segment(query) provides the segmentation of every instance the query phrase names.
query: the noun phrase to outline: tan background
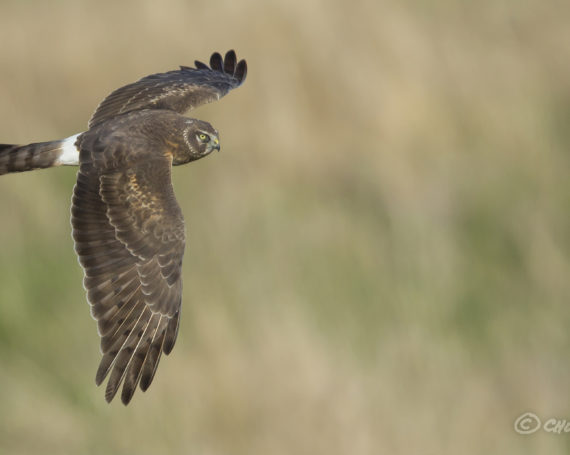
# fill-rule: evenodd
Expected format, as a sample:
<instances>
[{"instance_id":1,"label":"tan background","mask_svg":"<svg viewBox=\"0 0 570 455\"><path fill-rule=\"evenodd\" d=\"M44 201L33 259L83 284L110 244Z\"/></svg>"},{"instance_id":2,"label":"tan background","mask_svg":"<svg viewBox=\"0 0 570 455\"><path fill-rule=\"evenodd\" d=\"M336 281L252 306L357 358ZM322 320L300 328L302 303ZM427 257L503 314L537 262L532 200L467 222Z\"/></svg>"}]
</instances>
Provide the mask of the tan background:
<instances>
[{"instance_id":1,"label":"tan background","mask_svg":"<svg viewBox=\"0 0 570 455\"><path fill-rule=\"evenodd\" d=\"M232 47L249 62L247 83L220 102L194 112L221 130L222 152L175 171L175 190L187 221L189 238L184 265L184 311L178 343L172 355L163 359L152 387L125 408L117 401L108 406L93 381L99 358L97 329L89 314L70 235L69 204L76 169L66 168L0 177L0 453L116 454L395 454L568 453L570 434L517 435L512 425L517 416L530 409L542 418L570 418L570 215L570 8L565 1L307 1L34 1L0 2L0 142L23 143L61 138L82 131L98 102L111 90L150 73L173 69Z\"/></svg>"}]
</instances>

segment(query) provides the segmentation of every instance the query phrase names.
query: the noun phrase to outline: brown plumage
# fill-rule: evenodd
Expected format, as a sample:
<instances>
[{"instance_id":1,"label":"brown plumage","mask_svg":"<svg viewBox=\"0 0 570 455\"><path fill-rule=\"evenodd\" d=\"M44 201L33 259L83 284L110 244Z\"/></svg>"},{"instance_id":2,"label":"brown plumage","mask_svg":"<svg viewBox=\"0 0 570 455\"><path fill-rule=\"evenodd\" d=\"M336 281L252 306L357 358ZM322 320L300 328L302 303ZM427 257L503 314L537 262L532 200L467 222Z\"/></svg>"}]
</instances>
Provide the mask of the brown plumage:
<instances>
[{"instance_id":1,"label":"brown plumage","mask_svg":"<svg viewBox=\"0 0 570 455\"><path fill-rule=\"evenodd\" d=\"M90 121L86 132L67 140L21 146L0 145L0 174L69 164L80 164L72 200L71 219L76 251L85 273L84 284L93 317L97 320L103 356L96 374L96 382L98 386L109 376L104 397L110 402L123 382L121 401L128 405L138 384L143 391L150 386L162 353L169 354L174 347L179 327L182 291L181 269L185 243L184 221L171 184L171 167L199 159L219 148L218 133L210 124L180 115L188 110L221 97L244 81L246 74L246 61L237 62L234 51L229 51L224 58L214 52L208 66L196 60L196 68L183 67L179 70L148 76L113 92L100 104ZM78 151L78 163L73 156L73 149Z\"/></svg>"}]
</instances>

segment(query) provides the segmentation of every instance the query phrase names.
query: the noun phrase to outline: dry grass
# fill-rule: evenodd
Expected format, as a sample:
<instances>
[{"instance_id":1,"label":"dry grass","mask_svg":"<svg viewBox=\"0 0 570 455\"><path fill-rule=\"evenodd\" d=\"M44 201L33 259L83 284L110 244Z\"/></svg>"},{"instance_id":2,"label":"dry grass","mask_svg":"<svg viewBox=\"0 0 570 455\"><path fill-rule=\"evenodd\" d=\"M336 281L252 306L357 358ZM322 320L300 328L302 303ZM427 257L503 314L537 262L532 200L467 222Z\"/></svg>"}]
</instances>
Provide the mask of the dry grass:
<instances>
[{"instance_id":1,"label":"dry grass","mask_svg":"<svg viewBox=\"0 0 570 455\"><path fill-rule=\"evenodd\" d=\"M140 76L206 58L213 50L235 49L251 68L245 85L222 100L195 113L221 130L223 153L175 171L175 188L188 223L183 324L176 350L163 360L152 388L125 408L118 402L108 406L92 382L98 359L96 326L89 316L70 236L69 201L76 170L67 168L0 178L0 239L0 453L179 453L190 454L568 453L569 436L541 432L527 437L513 432L513 421L523 411L532 410L542 417L570 418L569 396L570 204L570 49L569 8L564 2L452 1L273 2L101 1L11 1L0 4L0 141L22 143L64 137L83 130L93 109L107 92Z\"/></svg>"}]
</instances>

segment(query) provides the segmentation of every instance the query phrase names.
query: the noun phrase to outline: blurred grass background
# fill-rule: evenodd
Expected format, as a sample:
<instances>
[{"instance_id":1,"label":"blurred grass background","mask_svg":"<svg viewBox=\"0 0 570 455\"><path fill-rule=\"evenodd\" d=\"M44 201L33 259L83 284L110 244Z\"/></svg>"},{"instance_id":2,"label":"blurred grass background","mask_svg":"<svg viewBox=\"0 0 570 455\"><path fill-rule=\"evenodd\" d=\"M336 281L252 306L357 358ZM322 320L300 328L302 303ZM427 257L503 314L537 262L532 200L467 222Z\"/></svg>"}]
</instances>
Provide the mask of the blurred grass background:
<instances>
[{"instance_id":1,"label":"blurred grass background","mask_svg":"<svg viewBox=\"0 0 570 455\"><path fill-rule=\"evenodd\" d=\"M25 1L5 0L0 3L0 142L25 143L61 138L84 130L94 107L112 90L147 74L173 69L232 47L249 65L246 84L220 101L191 114L212 122L221 132L223 152L174 171L175 189L188 225L183 319L176 350L162 361L150 392L137 394L128 408L115 401L109 407L93 380L99 358L97 328L89 313L70 236L69 207L76 169L64 168L0 177L0 453L116 454L147 453L204 454L569 453L570 436L541 432L521 437L512 429L515 418L529 409L543 418L569 418L570 288L570 6L563 1L455 0L270 1Z\"/></svg>"}]
</instances>

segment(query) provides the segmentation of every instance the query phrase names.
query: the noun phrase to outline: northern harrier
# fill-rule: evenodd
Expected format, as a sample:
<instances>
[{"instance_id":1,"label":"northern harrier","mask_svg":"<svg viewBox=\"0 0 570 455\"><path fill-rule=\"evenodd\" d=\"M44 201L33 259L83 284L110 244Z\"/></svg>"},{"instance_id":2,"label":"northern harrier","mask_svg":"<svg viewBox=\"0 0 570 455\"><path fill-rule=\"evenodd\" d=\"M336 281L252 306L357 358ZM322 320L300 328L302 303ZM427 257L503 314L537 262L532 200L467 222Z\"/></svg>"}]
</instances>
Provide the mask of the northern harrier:
<instances>
[{"instance_id":1,"label":"northern harrier","mask_svg":"<svg viewBox=\"0 0 570 455\"><path fill-rule=\"evenodd\" d=\"M96 374L96 382L99 386L109 374L105 396L110 403L123 381L121 401L128 405L138 384L143 391L150 387L162 352L168 356L174 346L179 326L182 290L181 269L185 243L184 220L171 185L171 167L197 160L220 148L218 133L209 123L181 115L200 105L217 100L244 82L247 70L245 60L237 61L233 49L223 57L218 52L211 55L210 66L196 60L194 68L182 66L179 70L150 75L114 91L99 105L89 122L87 131L62 140L24 145L0 144L0 174L66 165L80 165L72 199L71 218L76 253L84 270L84 284L93 317L97 320L103 356Z\"/></svg>"}]
</instances>

